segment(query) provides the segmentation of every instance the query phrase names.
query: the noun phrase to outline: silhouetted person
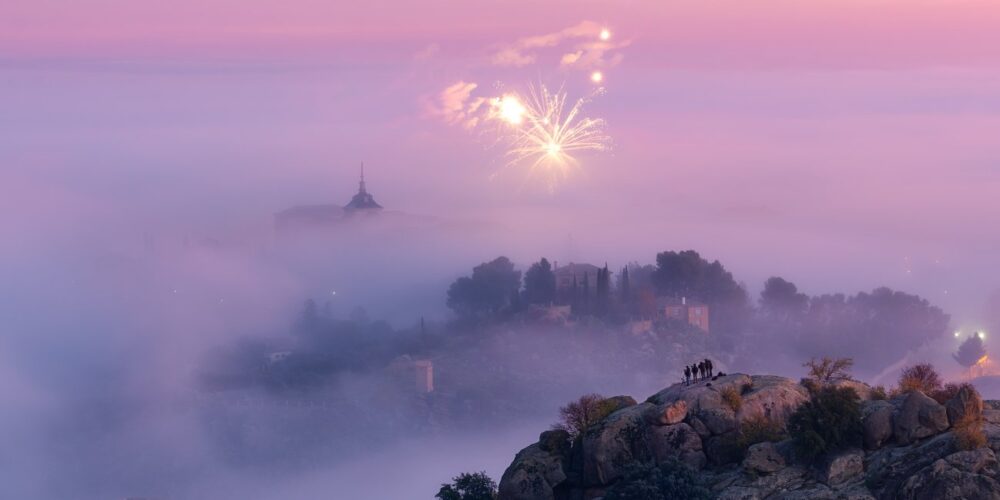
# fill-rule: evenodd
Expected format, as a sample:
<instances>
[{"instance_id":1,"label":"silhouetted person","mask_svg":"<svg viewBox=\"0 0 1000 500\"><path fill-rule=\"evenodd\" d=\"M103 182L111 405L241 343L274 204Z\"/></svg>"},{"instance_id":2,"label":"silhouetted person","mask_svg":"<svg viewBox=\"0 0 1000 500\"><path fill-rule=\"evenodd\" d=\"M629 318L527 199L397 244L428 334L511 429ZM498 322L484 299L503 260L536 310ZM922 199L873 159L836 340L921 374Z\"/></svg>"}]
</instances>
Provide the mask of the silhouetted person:
<instances>
[{"instance_id":1,"label":"silhouetted person","mask_svg":"<svg viewBox=\"0 0 1000 500\"><path fill-rule=\"evenodd\" d=\"M703 362L704 362L707 375L710 377L712 376L712 365L710 359L706 358Z\"/></svg>"},{"instance_id":2,"label":"silhouetted person","mask_svg":"<svg viewBox=\"0 0 1000 500\"><path fill-rule=\"evenodd\" d=\"M684 371L685 379L685 384L689 386L691 375L691 371L690 367L686 366L685 367Z\"/></svg>"},{"instance_id":3,"label":"silhouetted person","mask_svg":"<svg viewBox=\"0 0 1000 500\"><path fill-rule=\"evenodd\" d=\"M702 378L705 378L706 370L705 362L703 361L702 361L698 363L698 369L700 374Z\"/></svg>"},{"instance_id":4,"label":"silhouetted person","mask_svg":"<svg viewBox=\"0 0 1000 500\"><path fill-rule=\"evenodd\" d=\"M696 381L699 379L698 374L698 368L697 364L692 364L691 366L693 379Z\"/></svg>"}]
</instances>

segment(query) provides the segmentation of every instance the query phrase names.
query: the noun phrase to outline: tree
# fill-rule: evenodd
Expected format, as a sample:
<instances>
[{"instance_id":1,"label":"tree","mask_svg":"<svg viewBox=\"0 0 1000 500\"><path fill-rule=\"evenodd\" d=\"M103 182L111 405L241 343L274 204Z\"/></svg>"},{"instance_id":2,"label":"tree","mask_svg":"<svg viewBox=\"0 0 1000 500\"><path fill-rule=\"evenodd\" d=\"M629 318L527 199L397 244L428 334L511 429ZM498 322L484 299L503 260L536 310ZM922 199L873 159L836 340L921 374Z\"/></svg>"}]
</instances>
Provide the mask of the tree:
<instances>
[{"instance_id":1,"label":"tree","mask_svg":"<svg viewBox=\"0 0 1000 500\"><path fill-rule=\"evenodd\" d=\"M475 266L471 277L462 277L453 282L447 293L447 305L457 313L464 316L477 316L486 313L495 314L511 304L511 298L520 290L521 282L521 272L515 270L512 262L505 257L499 257L492 261Z\"/></svg>"},{"instance_id":2,"label":"tree","mask_svg":"<svg viewBox=\"0 0 1000 500\"><path fill-rule=\"evenodd\" d=\"M581 396L578 400L569 403L559 409L560 420L553 428L567 431L573 439L578 436L612 412L616 407L612 404L605 403L606 398L599 394L593 393Z\"/></svg>"},{"instance_id":3,"label":"tree","mask_svg":"<svg viewBox=\"0 0 1000 500\"><path fill-rule=\"evenodd\" d=\"M440 500L495 500L497 497L497 484L484 472L478 472L474 473L463 473L455 477L451 484L442 484L440 490L434 497Z\"/></svg>"},{"instance_id":4,"label":"tree","mask_svg":"<svg viewBox=\"0 0 1000 500\"><path fill-rule=\"evenodd\" d=\"M619 296L622 303L628 303L631 298L630 281L628 267L627 265L622 268L620 275L618 287L619 291Z\"/></svg>"},{"instance_id":5,"label":"tree","mask_svg":"<svg viewBox=\"0 0 1000 500\"><path fill-rule=\"evenodd\" d=\"M799 292L795 284L778 277L771 277L766 282L760 298L760 306L763 313L773 319L785 321L802 317L807 312L809 304L809 296Z\"/></svg>"},{"instance_id":6,"label":"tree","mask_svg":"<svg viewBox=\"0 0 1000 500\"><path fill-rule=\"evenodd\" d=\"M953 358L962 366L968 369L978 363L987 353L982 339L978 333L974 333L961 344L957 352L953 354Z\"/></svg>"},{"instance_id":7,"label":"tree","mask_svg":"<svg viewBox=\"0 0 1000 500\"><path fill-rule=\"evenodd\" d=\"M719 261L709 262L701 257L696 251L688 250L679 252L670 251L658 253L656 258L657 266L651 277L658 294L678 298L686 297L696 299L709 305L713 335L734 342L746 326L750 317L751 310L748 297L745 290L722 265Z\"/></svg>"},{"instance_id":8,"label":"tree","mask_svg":"<svg viewBox=\"0 0 1000 500\"><path fill-rule=\"evenodd\" d=\"M851 379L849 372L853 364L853 360L849 358L831 358L825 356L819 359L813 358L802 365L808 368L808 376L820 383L828 383L837 380Z\"/></svg>"},{"instance_id":9,"label":"tree","mask_svg":"<svg viewBox=\"0 0 1000 500\"><path fill-rule=\"evenodd\" d=\"M294 327L294 332L299 335L307 335L315 333L320 327L320 319L314 299L308 299L304 302L302 311Z\"/></svg>"},{"instance_id":10,"label":"tree","mask_svg":"<svg viewBox=\"0 0 1000 500\"><path fill-rule=\"evenodd\" d=\"M525 274L524 279L524 300L529 304L549 304L555 301L556 297L556 289L555 276L549 262L544 257L538 262L531 265Z\"/></svg>"},{"instance_id":11,"label":"tree","mask_svg":"<svg viewBox=\"0 0 1000 500\"><path fill-rule=\"evenodd\" d=\"M827 453L849 447L861 445L863 429L861 421L860 400L853 388L826 386L813 393L810 400L802 404L788 419L788 429L793 441L797 455L810 462Z\"/></svg>"},{"instance_id":12,"label":"tree","mask_svg":"<svg viewBox=\"0 0 1000 500\"><path fill-rule=\"evenodd\" d=\"M942 389L942 382L940 376L932 365L928 363L920 363L903 369L898 382L899 386L899 391L904 393L914 391L920 391L926 395L930 395Z\"/></svg>"},{"instance_id":13,"label":"tree","mask_svg":"<svg viewBox=\"0 0 1000 500\"><path fill-rule=\"evenodd\" d=\"M596 287L595 313L599 316L603 316L608 312L610 300L610 272L606 263L603 269L598 269Z\"/></svg>"}]
</instances>

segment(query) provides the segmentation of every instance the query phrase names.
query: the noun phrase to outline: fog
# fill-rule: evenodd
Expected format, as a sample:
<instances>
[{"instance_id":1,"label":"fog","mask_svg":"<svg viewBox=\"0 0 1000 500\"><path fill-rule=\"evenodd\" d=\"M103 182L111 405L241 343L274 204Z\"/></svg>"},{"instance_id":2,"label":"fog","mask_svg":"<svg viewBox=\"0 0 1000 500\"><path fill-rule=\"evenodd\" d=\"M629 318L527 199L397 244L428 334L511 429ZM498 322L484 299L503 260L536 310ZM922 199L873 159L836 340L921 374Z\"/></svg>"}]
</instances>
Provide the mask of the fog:
<instances>
[{"instance_id":1,"label":"fog","mask_svg":"<svg viewBox=\"0 0 1000 500\"><path fill-rule=\"evenodd\" d=\"M484 470L497 481L516 452L557 421L558 407L585 393L628 394L640 401L679 378L684 364L711 356L723 371L803 376L802 361L822 355L855 357L855 377L890 387L905 365L931 361L949 382L967 376L951 355L967 335L982 330L991 353L1000 334L1000 268L994 265L1000 237L996 231L1000 116L1000 69L991 44L964 41L993 39L996 11L975 2L948 10L893 1L861 27L852 15L825 5L758 15L739 3L631 2L626 10L583 1L578 10L513 2L453 5L434 16L413 5L257 2L243 11L225 1L122 8L118 1L94 1L51 13L23 1L0 19L0 360L0 498L364 498L427 499L458 473ZM656 266L658 253L693 249L732 275L714 284L736 295L712 299L714 329L707 335L646 317L625 306L604 316L574 309L570 321L546 319L526 304L509 304L471 319L448 305L448 287L481 264L505 255L522 274L535 262L608 264L615 294L622 267ZM443 90L458 82L475 82L477 98L539 82L588 98L587 112L606 120L613 148L581 158L580 167L551 190L523 168L507 168L505 155L487 138L441 116ZM281 231L275 214L299 205L345 205L357 191L362 161L368 190L385 209L375 217L347 218L318 229ZM591 89L586 67L566 68L559 59L578 49L574 28L596 25L606 19L615 38L595 56L607 87ZM393 370L416 359L433 361L435 391L420 393ZM781 300L803 304L794 314L762 304L766 279L778 275L798 287ZM529 47L531 38L554 41L511 67L495 63L498 50ZM1000 398L996 379L978 382L986 397ZM907 43L881 44L887 33Z\"/></svg>"}]
</instances>

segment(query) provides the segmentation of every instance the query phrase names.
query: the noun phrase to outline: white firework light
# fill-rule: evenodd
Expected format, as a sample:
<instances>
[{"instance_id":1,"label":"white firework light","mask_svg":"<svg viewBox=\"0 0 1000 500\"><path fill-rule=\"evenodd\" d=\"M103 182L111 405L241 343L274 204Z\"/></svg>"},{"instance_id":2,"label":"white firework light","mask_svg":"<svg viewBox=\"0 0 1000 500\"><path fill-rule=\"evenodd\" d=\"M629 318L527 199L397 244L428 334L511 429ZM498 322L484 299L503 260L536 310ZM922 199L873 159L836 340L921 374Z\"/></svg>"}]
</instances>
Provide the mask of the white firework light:
<instances>
[{"instance_id":1,"label":"white firework light","mask_svg":"<svg viewBox=\"0 0 1000 500\"><path fill-rule=\"evenodd\" d=\"M566 91L550 92L543 84L537 87L530 87L526 96L510 93L491 100L489 118L503 122L502 139L507 145L507 167L526 167L531 176L540 176L546 179L549 190L554 190L557 183L572 174L579 166L577 155L581 153L607 151L610 146L610 138L605 132L605 120L586 117L582 113L586 99L579 99L568 106Z\"/></svg>"}]
</instances>

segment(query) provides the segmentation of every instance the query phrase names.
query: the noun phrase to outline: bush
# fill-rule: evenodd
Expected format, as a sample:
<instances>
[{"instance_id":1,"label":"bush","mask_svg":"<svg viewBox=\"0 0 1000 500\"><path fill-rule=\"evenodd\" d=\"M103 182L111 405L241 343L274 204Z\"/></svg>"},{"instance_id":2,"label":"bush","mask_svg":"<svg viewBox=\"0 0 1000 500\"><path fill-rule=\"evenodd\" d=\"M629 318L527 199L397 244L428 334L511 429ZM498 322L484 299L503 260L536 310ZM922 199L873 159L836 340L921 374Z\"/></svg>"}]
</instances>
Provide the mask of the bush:
<instances>
[{"instance_id":1,"label":"bush","mask_svg":"<svg viewBox=\"0 0 1000 500\"><path fill-rule=\"evenodd\" d=\"M885 387L881 385L871 387L870 398L873 400L884 400L888 399L888 395Z\"/></svg>"},{"instance_id":2,"label":"bush","mask_svg":"<svg viewBox=\"0 0 1000 500\"><path fill-rule=\"evenodd\" d=\"M727 404L734 412L738 412L742 406L742 397L739 391L734 387L730 386L724 388L720 391L720 395L723 402Z\"/></svg>"},{"instance_id":3,"label":"bush","mask_svg":"<svg viewBox=\"0 0 1000 500\"><path fill-rule=\"evenodd\" d=\"M962 416L955 424L953 429L956 439L956 445L959 449L968 451L980 448L986 446L987 440L983 430L983 423L981 415L976 414L969 412Z\"/></svg>"},{"instance_id":4,"label":"bush","mask_svg":"<svg viewBox=\"0 0 1000 500\"><path fill-rule=\"evenodd\" d=\"M799 407L790 417L788 423L788 431L794 441L797 455L805 461L810 462L827 453L852 446L861 446L862 432L859 395L851 387L824 387L812 395L811 399Z\"/></svg>"},{"instance_id":5,"label":"bush","mask_svg":"<svg viewBox=\"0 0 1000 500\"><path fill-rule=\"evenodd\" d=\"M707 500L712 498L710 491L699 483L697 474L686 466L674 461L670 461L658 466L646 463L634 463L627 466L624 470L623 477L609 488L603 496L604 500Z\"/></svg>"},{"instance_id":6,"label":"bush","mask_svg":"<svg viewBox=\"0 0 1000 500\"><path fill-rule=\"evenodd\" d=\"M942 389L942 384L940 376L931 364L927 363L922 363L905 368L901 373L898 384L898 389L900 393L906 393L914 391L919 391L927 395L930 395L937 391Z\"/></svg>"},{"instance_id":7,"label":"bush","mask_svg":"<svg viewBox=\"0 0 1000 500\"><path fill-rule=\"evenodd\" d=\"M581 435L589 428L597 423L614 411L616 407L611 401L599 394L587 394L559 409L560 422L554 425L553 428L567 431L573 439Z\"/></svg>"},{"instance_id":8,"label":"bush","mask_svg":"<svg viewBox=\"0 0 1000 500\"><path fill-rule=\"evenodd\" d=\"M435 497L440 500L495 500L497 497L497 484L484 472L478 472L476 473L463 473L453 479L453 484L443 484Z\"/></svg>"},{"instance_id":9,"label":"bush","mask_svg":"<svg viewBox=\"0 0 1000 500\"><path fill-rule=\"evenodd\" d=\"M934 399L940 404L944 404L958 395L961 390L965 388L975 391L975 389L971 384L967 383L958 384L952 383L946 383L943 388L932 392L933 393L927 394Z\"/></svg>"},{"instance_id":10,"label":"bush","mask_svg":"<svg viewBox=\"0 0 1000 500\"><path fill-rule=\"evenodd\" d=\"M751 445L763 442L775 442L783 440L787 436L787 432L783 425L780 421L766 417L762 415L758 415L746 419L741 422L738 430L737 445L743 452Z\"/></svg>"},{"instance_id":11,"label":"bush","mask_svg":"<svg viewBox=\"0 0 1000 500\"><path fill-rule=\"evenodd\" d=\"M819 359L813 358L802 365L808 368L808 376L814 380L823 384L842 379L850 379L849 371L853 364L852 358L831 358L825 356Z\"/></svg>"}]
</instances>

